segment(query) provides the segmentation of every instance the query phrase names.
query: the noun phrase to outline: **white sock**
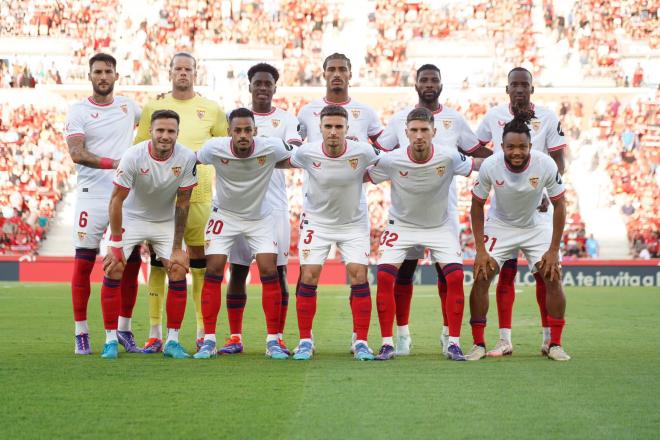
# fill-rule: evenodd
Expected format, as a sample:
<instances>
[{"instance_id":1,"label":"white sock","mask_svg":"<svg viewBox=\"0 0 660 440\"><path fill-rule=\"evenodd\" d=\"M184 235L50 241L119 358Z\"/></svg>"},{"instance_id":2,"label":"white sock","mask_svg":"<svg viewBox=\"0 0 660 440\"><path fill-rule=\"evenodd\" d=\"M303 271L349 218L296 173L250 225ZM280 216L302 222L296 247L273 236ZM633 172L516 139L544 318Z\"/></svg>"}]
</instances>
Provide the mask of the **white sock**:
<instances>
[{"instance_id":1,"label":"white sock","mask_svg":"<svg viewBox=\"0 0 660 440\"><path fill-rule=\"evenodd\" d=\"M82 321L75 321L75 334L77 335L84 334L88 334L89 332L88 325L86 320Z\"/></svg>"},{"instance_id":2,"label":"white sock","mask_svg":"<svg viewBox=\"0 0 660 440\"><path fill-rule=\"evenodd\" d=\"M267 334L266 342L274 341L278 341L278 335L276 334Z\"/></svg>"},{"instance_id":3,"label":"white sock","mask_svg":"<svg viewBox=\"0 0 660 440\"><path fill-rule=\"evenodd\" d=\"M507 342L511 343L511 329L509 328L501 328L499 329L500 339L506 340Z\"/></svg>"},{"instance_id":4,"label":"white sock","mask_svg":"<svg viewBox=\"0 0 660 440\"><path fill-rule=\"evenodd\" d=\"M237 337L242 343L242 335L240 334L231 334L230 337L231 338Z\"/></svg>"},{"instance_id":5,"label":"white sock","mask_svg":"<svg viewBox=\"0 0 660 440\"><path fill-rule=\"evenodd\" d=\"M460 339L459 337L455 337L449 336L448 339L448 344L451 345L453 345L452 344L460 347Z\"/></svg>"},{"instance_id":6,"label":"white sock","mask_svg":"<svg viewBox=\"0 0 660 440\"><path fill-rule=\"evenodd\" d=\"M162 339L162 324L156 324L158 325L154 325L150 326L150 330L149 337L152 338Z\"/></svg>"},{"instance_id":7,"label":"white sock","mask_svg":"<svg viewBox=\"0 0 660 440\"><path fill-rule=\"evenodd\" d=\"M405 326L397 326L397 335L400 336L410 336L409 327L408 325L403 325Z\"/></svg>"},{"instance_id":8,"label":"white sock","mask_svg":"<svg viewBox=\"0 0 660 440\"><path fill-rule=\"evenodd\" d=\"M551 334L550 327L543 327L543 341L545 342L549 342L551 338Z\"/></svg>"},{"instance_id":9,"label":"white sock","mask_svg":"<svg viewBox=\"0 0 660 440\"><path fill-rule=\"evenodd\" d=\"M354 332L352 332L352 337L351 339L354 343L357 339L357 334Z\"/></svg>"},{"instance_id":10,"label":"white sock","mask_svg":"<svg viewBox=\"0 0 660 440\"><path fill-rule=\"evenodd\" d=\"M124 316L119 316L118 321L118 331L131 331L131 318L123 317Z\"/></svg>"},{"instance_id":11,"label":"white sock","mask_svg":"<svg viewBox=\"0 0 660 440\"><path fill-rule=\"evenodd\" d=\"M114 341L117 342L117 331L115 330L106 330L106 343L109 343Z\"/></svg>"},{"instance_id":12,"label":"white sock","mask_svg":"<svg viewBox=\"0 0 660 440\"><path fill-rule=\"evenodd\" d=\"M279 333L277 334L278 338L279 339L283 339L283 333Z\"/></svg>"},{"instance_id":13,"label":"white sock","mask_svg":"<svg viewBox=\"0 0 660 440\"><path fill-rule=\"evenodd\" d=\"M216 335L214 334L204 334L204 336L203 336L205 341L209 340L210 341L216 342Z\"/></svg>"},{"instance_id":14,"label":"white sock","mask_svg":"<svg viewBox=\"0 0 660 440\"><path fill-rule=\"evenodd\" d=\"M205 333L204 328L197 328L196 336L198 340L205 337Z\"/></svg>"},{"instance_id":15,"label":"white sock","mask_svg":"<svg viewBox=\"0 0 660 440\"><path fill-rule=\"evenodd\" d=\"M382 340L382 345L386 345L393 346L393 337L383 337Z\"/></svg>"},{"instance_id":16,"label":"white sock","mask_svg":"<svg viewBox=\"0 0 660 440\"><path fill-rule=\"evenodd\" d=\"M178 342L179 342L179 329L168 328L167 337L166 343L171 341Z\"/></svg>"},{"instance_id":17,"label":"white sock","mask_svg":"<svg viewBox=\"0 0 660 440\"><path fill-rule=\"evenodd\" d=\"M449 331L448 326L444 326L444 324L442 330L442 334L443 336L447 336L449 335Z\"/></svg>"},{"instance_id":18,"label":"white sock","mask_svg":"<svg viewBox=\"0 0 660 440\"><path fill-rule=\"evenodd\" d=\"M354 347L361 343L364 343L365 345L369 345L368 344L366 340L356 340L354 344Z\"/></svg>"},{"instance_id":19,"label":"white sock","mask_svg":"<svg viewBox=\"0 0 660 440\"><path fill-rule=\"evenodd\" d=\"M308 342L312 344L313 344L313 342L311 338L302 338L304 339L300 339L299 344L299 345L303 343L304 342Z\"/></svg>"}]
</instances>

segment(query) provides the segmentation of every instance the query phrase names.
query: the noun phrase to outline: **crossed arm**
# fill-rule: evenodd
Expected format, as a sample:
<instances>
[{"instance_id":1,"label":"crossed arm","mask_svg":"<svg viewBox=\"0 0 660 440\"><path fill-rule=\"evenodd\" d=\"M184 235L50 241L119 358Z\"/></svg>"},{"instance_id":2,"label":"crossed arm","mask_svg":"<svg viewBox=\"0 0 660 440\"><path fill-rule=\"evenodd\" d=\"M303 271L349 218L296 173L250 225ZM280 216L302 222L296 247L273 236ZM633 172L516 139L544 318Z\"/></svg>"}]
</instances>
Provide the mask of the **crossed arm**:
<instances>
[{"instance_id":1,"label":"crossed arm","mask_svg":"<svg viewBox=\"0 0 660 440\"><path fill-rule=\"evenodd\" d=\"M66 139L70 155L74 163L92 168L103 169L112 169L117 168L120 160L115 160L98 156L92 153L86 148L84 136L72 136Z\"/></svg>"}]
</instances>

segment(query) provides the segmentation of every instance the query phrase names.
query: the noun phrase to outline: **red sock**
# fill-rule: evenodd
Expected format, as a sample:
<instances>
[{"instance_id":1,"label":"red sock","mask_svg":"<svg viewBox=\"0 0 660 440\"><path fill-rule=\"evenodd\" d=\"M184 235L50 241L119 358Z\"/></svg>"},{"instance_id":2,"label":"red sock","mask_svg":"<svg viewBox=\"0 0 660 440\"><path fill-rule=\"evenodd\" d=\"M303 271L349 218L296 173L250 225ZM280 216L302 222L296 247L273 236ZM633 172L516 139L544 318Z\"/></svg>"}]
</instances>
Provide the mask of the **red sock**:
<instances>
[{"instance_id":1,"label":"red sock","mask_svg":"<svg viewBox=\"0 0 660 440\"><path fill-rule=\"evenodd\" d=\"M118 324L119 306L120 308L121 281L108 278L109 277L104 277L104 278L101 290L101 297L102 311L104 322L104 328L107 330L117 330Z\"/></svg>"},{"instance_id":2,"label":"red sock","mask_svg":"<svg viewBox=\"0 0 660 440\"><path fill-rule=\"evenodd\" d=\"M351 285L351 294L353 299L351 303L351 306L353 318L353 326L355 330L357 340L362 340L366 341L368 337L368 333L372 308L372 302L369 285L368 283Z\"/></svg>"},{"instance_id":3,"label":"red sock","mask_svg":"<svg viewBox=\"0 0 660 440\"><path fill-rule=\"evenodd\" d=\"M561 345L562 332L565 325L565 320L562 318L555 318L549 315L547 317L547 321L550 328L551 335L550 346Z\"/></svg>"},{"instance_id":4,"label":"red sock","mask_svg":"<svg viewBox=\"0 0 660 440\"><path fill-rule=\"evenodd\" d=\"M413 282L412 277L408 278L398 275L394 287L394 298L396 306L396 321L398 326L403 326L408 325L409 319L411 302L413 291Z\"/></svg>"},{"instance_id":5,"label":"red sock","mask_svg":"<svg viewBox=\"0 0 660 440\"><path fill-rule=\"evenodd\" d=\"M463 279L464 281L463 265L458 263L452 263L444 266L443 270L443 274L446 280L447 286L447 290L446 311L450 337L460 337L461 328L464 308L464 296Z\"/></svg>"},{"instance_id":6,"label":"red sock","mask_svg":"<svg viewBox=\"0 0 660 440\"><path fill-rule=\"evenodd\" d=\"M541 318L542 327L549 327L547 319L546 296L546 286L544 280L538 272L533 274L536 281L536 297L540 312Z\"/></svg>"},{"instance_id":7,"label":"red sock","mask_svg":"<svg viewBox=\"0 0 660 440\"><path fill-rule=\"evenodd\" d=\"M136 246L128 259L123 274L121 282L121 291L120 316L128 318L132 317L133 309L135 305L138 292L138 276L141 266L140 248Z\"/></svg>"},{"instance_id":8,"label":"red sock","mask_svg":"<svg viewBox=\"0 0 660 440\"><path fill-rule=\"evenodd\" d=\"M485 342L484 333L487 321L485 317L481 319L471 319L470 323L472 331L474 345L480 345L485 347Z\"/></svg>"},{"instance_id":9,"label":"red sock","mask_svg":"<svg viewBox=\"0 0 660 440\"><path fill-rule=\"evenodd\" d=\"M267 331L268 334L278 334L279 326L281 303L281 292L279 283L279 279L277 275L266 277L261 277L262 289L262 305L266 319Z\"/></svg>"},{"instance_id":10,"label":"red sock","mask_svg":"<svg viewBox=\"0 0 660 440\"><path fill-rule=\"evenodd\" d=\"M310 285L300 282L299 282L297 287L296 298L296 307L298 322L300 337L300 339L311 339L311 334L314 317L316 312L317 298L316 285Z\"/></svg>"},{"instance_id":11,"label":"red sock","mask_svg":"<svg viewBox=\"0 0 660 440\"><path fill-rule=\"evenodd\" d=\"M242 334L242 323L244 311L247 299L247 295L244 293L233 293L227 292L226 299L226 305L229 324L230 332L232 334Z\"/></svg>"},{"instance_id":12,"label":"red sock","mask_svg":"<svg viewBox=\"0 0 660 440\"><path fill-rule=\"evenodd\" d=\"M448 321L446 309L447 289L447 282L443 274L439 271L438 277L437 287L441 302L441 306L443 319L443 326L448 326Z\"/></svg>"},{"instance_id":13,"label":"red sock","mask_svg":"<svg viewBox=\"0 0 660 440\"><path fill-rule=\"evenodd\" d=\"M73 308L75 321L85 321L87 318L87 306L91 290L90 281L90 275L93 269L95 263L97 251L94 249L89 249L77 248L75 254L74 265L71 286Z\"/></svg>"},{"instance_id":14,"label":"red sock","mask_svg":"<svg viewBox=\"0 0 660 440\"><path fill-rule=\"evenodd\" d=\"M187 281L185 279L177 281L169 281L166 304L167 320L167 328L176 329L180 329L182 320L183 320L185 312L187 297Z\"/></svg>"},{"instance_id":15,"label":"red sock","mask_svg":"<svg viewBox=\"0 0 660 440\"><path fill-rule=\"evenodd\" d=\"M397 270L395 266L387 264L378 265L377 280L377 310L382 337L393 337L393 326L396 306L394 292L394 287L396 278Z\"/></svg>"},{"instance_id":16,"label":"red sock","mask_svg":"<svg viewBox=\"0 0 660 440\"><path fill-rule=\"evenodd\" d=\"M212 275L206 272L204 279L201 298L202 308L202 312L204 323L204 330L206 334L215 334L218 314L221 306L221 287L223 276L221 275Z\"/></svg>"},{"instance_id":17,"label":"red sock","mask_svg":"<svg viewBox=\"0 0 660 440\"><path fill-rule=\"evenodd\" d=\"M515 279L517 272L517 260L513 259L504 262L500 272L496 290L496 298L499 322L499 329L505 328L510 329L512 321L512 312L515 299Z\"/></svg>"}]
</instances>

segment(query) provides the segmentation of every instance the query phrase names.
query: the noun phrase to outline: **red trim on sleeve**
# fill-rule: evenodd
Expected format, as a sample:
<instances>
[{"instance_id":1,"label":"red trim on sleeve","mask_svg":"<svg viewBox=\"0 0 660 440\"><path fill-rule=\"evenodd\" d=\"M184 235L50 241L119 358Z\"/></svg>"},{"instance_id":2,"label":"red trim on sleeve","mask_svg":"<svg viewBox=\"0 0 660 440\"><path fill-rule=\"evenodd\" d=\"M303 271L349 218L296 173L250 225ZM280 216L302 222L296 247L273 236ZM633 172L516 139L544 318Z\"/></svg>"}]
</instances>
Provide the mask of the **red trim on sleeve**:
<instances>
[{"instance_id":1,"label":"red trim on sleeve","mask_svg":"<svg viewBox=\"0 0 660 440\"><path fill-rule=\"evenodd\" d=\"M292 157L291 155L288 159L288 161L289 165L293 168L299 168L293 164L292 161Z\"/></svg>"},{"instance_id":2,"label":"red trim on sleeve","mask_svg":"<svg viewBox=\"0 0 660 440\"><path fill-rule=\"evenodd\" d=\"M374 135L368 136L371 141L372 139L372 142L376 142L376 140L384 131L384 129L381 130L381 131Z\"/></svg>"},{"instance_id":3,"label":"red trim on sleeve","mask_svg":"<svg viewBox=\"0 0 660 440\"><path fill-rule=\"evenodd\" d=\"M469 177L472 173L474 170L474 168L475 162L473 158L469 158L471 159L471 167L469 173L464 177Z\"/></svg>"},{"instance_id":4,"label":"red trim on sleeve","mask_svg":"<svg viewBox=\"0 0 660 440\"><path fill-rule=\"evenodd\" d=\"M302 139L298 138L292 138L285 141L288 143L298 142L302 144Z\"/></svg>"},{"instance_id":5,"label":"red trim on sleeve","mask_svg":"<svg viewBox=\"0 0 660 440\"><path fill-rule=\"evenodd\" d=\"M464 151L467 153L471 153L475 151L483 145L481 142L482 141L478 141L476 145L467 150Z\"/></svg>"},{"instance_id":6,"label":"red trim on sleeve","mask_svg":"<svg viewBox=\"0 0 660 440\"><path fill-rule=\"evenodd\" d=\"M478 139L479 142L481 146L485 146L486 145L490 142L492 141L488 140L490 141L484 141L480 139Z\"/></svg>"},{"instance_id":7,"label":"red trim on sleeve","mask_svg":"<svg viewBox=\"0 0 660 440\"><path fill-rule=\"evenodd\" d=\"M367 177L370 182L375 185L376 185L378 184L374 182L371 176L369 171L366 171Z\"/></svg>"},{"instance_id":8,"label":"red trim on sleeve","mask_svg":"<svg viewBox=\"0 0 660 440\"><path fill-rule=\"evenodd\" d=\"M118 183L113 181L113 184L118 187L124 189L129 190L130 192L130 188L124 186Z\"/></svg>"},{"instance_id":9,"label":"red trim on sleeve","mask_svg":"<svg viewBox=\"0 0 660 440\"><path fill-rule=\"evenodd\" d=\"M555 196L551 197L550 198L551 201L554 201L559 199L563 197L564 197L565 191L562 191L561 193Z\"/></svg>"},{"instance_id":10,"label":"red trim on sleeve","mask_svg":"<svg viewBox=\"0 0 660 440\"><path fill-rule=\"evenodd\" d=\"M179 190L187 190L195 187L199 184L196 183L194 184L189 186L183 187L179 187Z\"/></svg>"},{"instance_id":11,"label":"red trim on sleeve","mask_svg":"<svg viewBox=\"0 0 660 440\"><path fill-rule=\"evenodd\" d=\"M74 133L67 135L66 138L67 139L75 137L85 137L85 134L83 133Z\"/></svg>"},{"instance_id":12,"label":"red trim on sleeve","mask_svg":"<svg viewBox=\"0 0 660 440\"><path fill-rule=\"evenodd\" d=\"M552 152L561 150L567 148L567 144L564 144L550 148L548 148L548 152Z\"/></svg>"},{"instance_id":13,"label":"red trim on sleeve","mask_svg":"<svg viewBox=\"0 0 660 440\"><path fill-rule=\"evenodd\" d=\"M471 191L472 196L480 201L485 202L486 202L487 199L482 198L478 196L473 192L475 191Z\"/></svg>"}]
</instances>

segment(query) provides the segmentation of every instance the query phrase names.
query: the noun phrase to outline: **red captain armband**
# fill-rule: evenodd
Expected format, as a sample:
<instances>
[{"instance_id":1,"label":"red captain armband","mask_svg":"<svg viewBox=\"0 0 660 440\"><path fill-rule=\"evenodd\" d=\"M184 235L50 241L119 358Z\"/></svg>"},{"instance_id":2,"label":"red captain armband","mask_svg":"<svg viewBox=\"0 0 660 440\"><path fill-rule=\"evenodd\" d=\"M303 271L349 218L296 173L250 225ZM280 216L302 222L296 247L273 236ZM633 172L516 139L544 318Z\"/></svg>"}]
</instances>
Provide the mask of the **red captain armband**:
<instances>
[{"instance_id":1,"label":"red captain armband","mask_svg":"<svg viewBox=\"0 0 660 440\"><path fill-rule=\"evenodd\" d=\"M101 169L113 169L113 166L114 160L110 158L104 157L103 156L100 160L99 167Z\"/></svg>"}]
</instances>

